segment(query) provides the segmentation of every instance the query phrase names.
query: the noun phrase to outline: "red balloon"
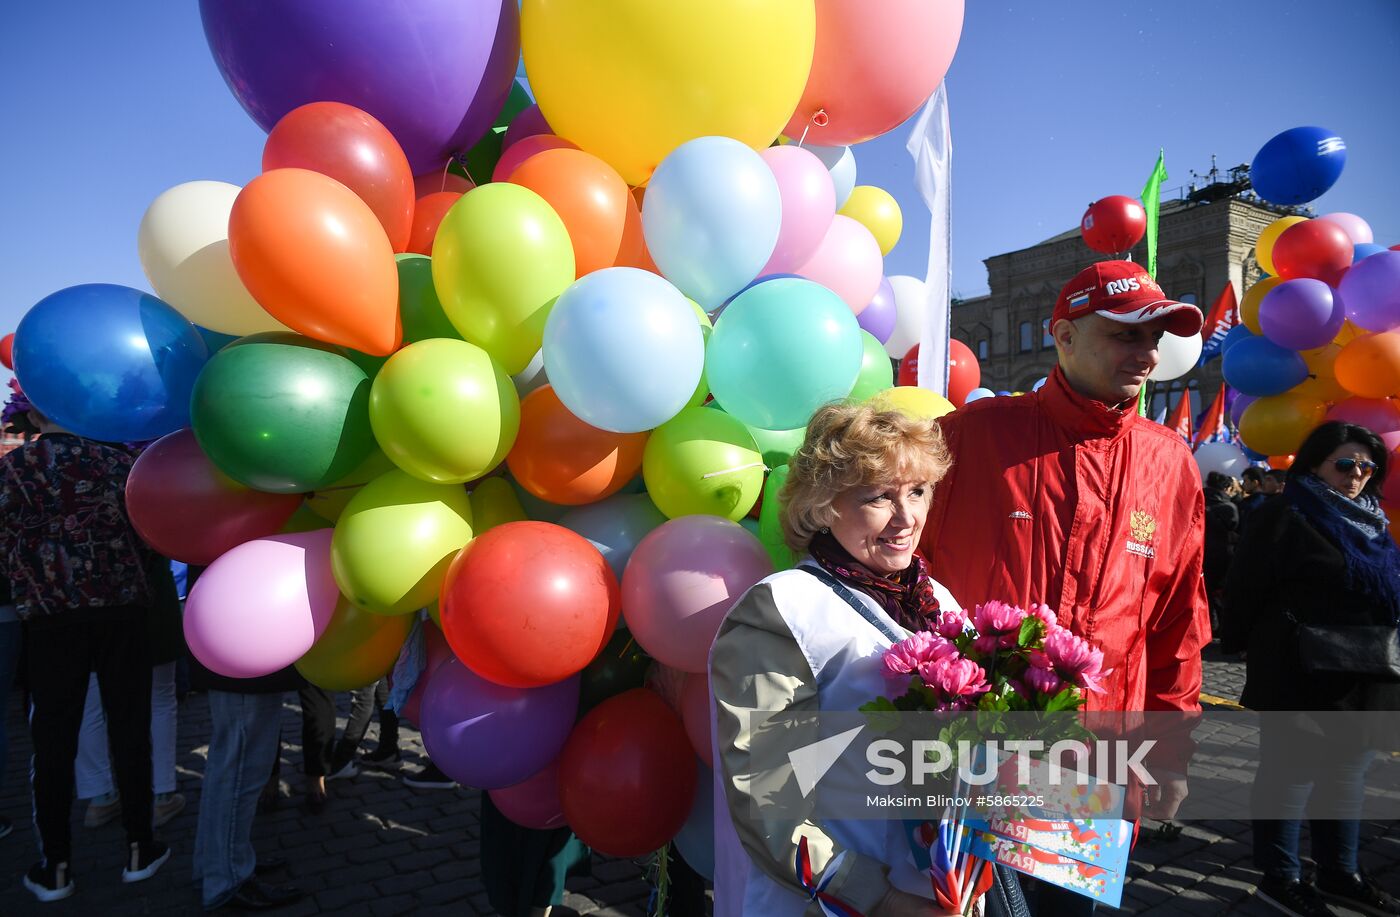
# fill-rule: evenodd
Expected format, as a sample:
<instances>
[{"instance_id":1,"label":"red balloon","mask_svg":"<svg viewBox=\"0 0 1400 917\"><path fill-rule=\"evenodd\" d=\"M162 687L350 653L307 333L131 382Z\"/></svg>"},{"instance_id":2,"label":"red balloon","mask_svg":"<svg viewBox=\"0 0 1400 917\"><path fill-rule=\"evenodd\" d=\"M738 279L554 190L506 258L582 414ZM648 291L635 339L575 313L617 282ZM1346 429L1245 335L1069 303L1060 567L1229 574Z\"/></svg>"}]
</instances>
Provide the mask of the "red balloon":
<instances>
[{"instance_id":1,"label":"red balloon","mask_svg":"<svg viewBox=\"0 0 1400 917\"><path fill-rule=\"evenodd\" d=\"M448 191L426 195L417 201L414 210L412 229L407 247L408 252L431 256L433 244L441 220L463 194L458 192Z\"/></svg>"},{"instance_id":2,"label":"red balloon","mask_svg":"<svg viewBox=\"0 0 1400 917\"><path fill-rule=\"evenodd\" d=\"M897 386L918 386L918 368L920 345L916 344L905 354L900 363L898 373Z\"/></svg>"},{"instance_id":3,"label":"red balloon","mask_svg":"<svg viewBox=\"0 0 1400 917\"><path fill-rule=\"evenodd\" d=\"M3 364L5 368L13 370L13 351L14 333L9 333L0 339L0 364Z\"/></svg>"},{"instance_id":4,"label":"red balloon","mask_svg":"<svg viewBox=\"0 0 1400 917\"><path fill-rule=\"evenodd\" d=\"M1090 248L1103 253L1114 254L1125 252L1132 248L1145 234L1147 222L1143 205L1136 199L1122 195L1111 195L1090 204L1081 220L1081 233L1086 243Z\"/></svg>"},{"instance_id":5,"label":"red balloon","mask_svg":"<svg viewBox=\"0 0 1400 917\"><path fill-rule=\"evenodd\" d=\"M552 149L580 149L577 145L565 139L552 134L537 134L522 139L503 152L493 169L491 181L508 181L515 170L519 166L527 159L537 153Z\"/></svg>"},{"instance_id":6,"label":"red balloon","mask_svg":"<svg viewBox=\"0 0 1400 917\"><path fill-rule=\"evenodd\" d=\"M302 503L301 494L279 494L257 491L236 482L219 470L201 450L191 430L184 429L163 437L146 449L132 466L125 490L128 515L139 535L161 555L189 564L208 565L227 551L250 540L276 534Z\"/></svg>"},{"instance_id":7,"label":"red balloon","mask_svg":"<svg viewBox=\"0 0 1400 917\"><path fill-rule=\"evenodd\" d=\"M414 177L414 196L417 201L431 194L447 192L454 192L458 194L463 194L475 187L474 183L459 174L444 170L440 170L418 175Z\"/></svg>"},{"instance_id":8,"label":"red balloon","mask_svg":"<svg viewBox=\"0 0 1400 917\"><path fill-rule=\"evenodd\" d=\"M1355 249L1350 238L1341 226L1328 220L1311 219L1290 226L1279 236L1274 245L1272 256L1277 275L1285 279L1314 278L1335 286L1352 263Z\"/></svg>"},{"instance_id":9,"label":"red balloon","mask_svg":"<svg viewBox=\"0 0 1400 917\"><path fill-rule=\"evenodd\" d=\"M711 742L710 685L707 673L688 673L686 677L680 694L680 711L685 729L693 750L705 765L713 769L713 750Z\"/></svg>"},{"instance_id":10,"label":"red balloon","mask_svg":"<svg viewBox=\"0 0 1400 917\"><path fill-rule=\"evenodd\" d=\"M612 636L620 613L620 589L616 578L603 556L587 539L561 526L535 521L504 523L484 532L462 549L451 563L442 588L440 606L444 632L455 655L479 676L508 687L537 687L552 684L577 673L589 664Z\"/></svg>"},{"instance_id":11,"label":"red balloon","mask_svg":"<svg viewBox=\"0 0 1400 917\"><path fill-rule=\"evenodd\" d=\"M488 790L488 794L492 802L507 819L523 827L538 830L548 830L563 827L566 823L559 794L559 764L558 759L521 783L508 787Z\"/></svg>"},{"instance_id":12,"label":"red balloon","mask_svg":"<svg viewBox=\"0 0 1400 917\"><path fill-rule=\"evenodd\" d=\"M964 405L968 394L981 385L980 363L972 350L960 340L950 338L949 347L949 373L948 398L955 406L960 407Z\"/></svg>"},{"instance_id":13,"label":"red balloon","mask_svg":"<svg viewBox=\"0 0 1400 917\"><path fill-rule=\"evenodd\" d=\"M572 732L559 759L559 790L565 818L580 840L600 852L613 857L638 857L655 850L672 838L685 823L694 799L697 775L696 759L680 719L657 694L640 687L605 700L583 717Z\"/></svg>"},{"instance_id":14,"label":"red balloon","mask_svg":"<svg viewBox=\"0 0 1400 917\"><path fill-rule=\"evenodd\" d=\"M424 646L425 664L406 700L400 717L416 725L421 723L421 702L432 675L444 664L454 658L451 650L441 630L429 620L423 620L421 624Z\"/></svg>"},{"instance_id":15,"label":"red balloon","mask_svg":"<svg viewBox=\"0 0 1400 917\"><path fill-rule=\"evenodd\" d=\"M281 168L303 168L324 174L346 185L368 205L382 225L395 252L406 252L412 226L415 195L414 179L404 152L385 125L358 108L338 102L313 102L295 109L283 116L268 135L263 154L263 172Z\"/></svg>"}]
</instances>

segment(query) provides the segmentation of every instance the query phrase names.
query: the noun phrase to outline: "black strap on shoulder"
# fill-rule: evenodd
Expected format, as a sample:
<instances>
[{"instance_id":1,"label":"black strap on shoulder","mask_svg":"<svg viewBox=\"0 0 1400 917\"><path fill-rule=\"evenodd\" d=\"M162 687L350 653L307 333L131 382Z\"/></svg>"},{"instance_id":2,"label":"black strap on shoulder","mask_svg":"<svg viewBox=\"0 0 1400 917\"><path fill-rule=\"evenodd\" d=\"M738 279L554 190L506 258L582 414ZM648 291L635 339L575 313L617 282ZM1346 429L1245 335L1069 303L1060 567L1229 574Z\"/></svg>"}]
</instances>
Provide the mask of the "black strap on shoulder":
<instances>
[{"instance_id":1,"label":"black strap on shoulder","mask_svg":"<svg viewBox=\"0 0 1400 917\"><path fill-rule=\"evenodd\" d=\"M898 643L904 638L876 615L869 607L862 602L837 578L824 569L803 564L795 567L817 578L828 586L863 618L894 643Z\"/></svg>"}]
</instances>

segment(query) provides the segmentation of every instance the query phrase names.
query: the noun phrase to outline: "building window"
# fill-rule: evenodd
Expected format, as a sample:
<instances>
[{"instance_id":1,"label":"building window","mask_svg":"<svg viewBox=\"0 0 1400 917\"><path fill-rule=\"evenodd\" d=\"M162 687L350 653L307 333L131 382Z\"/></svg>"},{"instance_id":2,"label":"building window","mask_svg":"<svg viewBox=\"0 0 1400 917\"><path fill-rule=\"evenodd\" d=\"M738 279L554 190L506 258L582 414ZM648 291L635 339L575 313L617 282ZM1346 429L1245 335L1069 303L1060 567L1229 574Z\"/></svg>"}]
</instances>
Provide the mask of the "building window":
<instances>
[{"instance_id":1,"label":"building window","mask_svg":"<svg viewBox=\"0 0 1400 917\"><path fill-rule=\"evenodd\" d=\"M1054 339L1050 329L1050 319L1045 319L1042 323L1042 349L1051 349L1054 345Z\"/></svg>"},{"instance_id":2,"label":"building window","mask_svg":"<svg viewBox=\"0 0 1400 917\"><path fill-rule=\"evenodd\" d=\"M984 338L978 340L976 346L976 353L979 360L985 360L988 358L989 352L988 340Z\"/></svg>"},{"instance_id":3,"label":"building window","mask_svg":"<svg viewBox=\"0 0 1400 917\"><path fill-rule=\"evenodd\" d=\"M1029 352L1033 349L1033 343L1032 322L1022 322L1019 327L1019 336L1020 352L1024 353Z\"/></svg>"},{"instance_id":4,"label":"building window","mask_svg":"<svg viewBox=\"0 0 1400 917\"><path fill-rule=\"evenodd\" d=\"M1194 292L1182 294L1178 299L1178 301L1194 305L1197 304L1197 296Z\"/></svg>"}]
</instances>

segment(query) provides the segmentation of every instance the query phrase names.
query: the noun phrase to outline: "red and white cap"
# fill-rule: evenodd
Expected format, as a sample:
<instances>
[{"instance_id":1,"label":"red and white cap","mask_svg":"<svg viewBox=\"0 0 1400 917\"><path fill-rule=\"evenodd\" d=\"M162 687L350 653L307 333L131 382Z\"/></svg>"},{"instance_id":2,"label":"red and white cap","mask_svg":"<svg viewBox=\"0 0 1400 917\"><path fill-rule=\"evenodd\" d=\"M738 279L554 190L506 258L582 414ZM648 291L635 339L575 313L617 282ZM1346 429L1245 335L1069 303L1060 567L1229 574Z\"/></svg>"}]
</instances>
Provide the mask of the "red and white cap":
<instances>
[{"instance_id":1,"label":"red and white cap","mask_svg":"<svg viewBox=\"0 0 1400 917\"><path fill-rule=\"evenodd\" d=\"M1181 337L1200 333L1204 320L1202 312L1194 305L1167 299L1161 288L1142 266L1128 261L1110 260L1095 263L1079 273L1064 286L1056 302L1051 320L1051 329L1059 319L1073 320L1094 313L1116 322L1134 324L1169 318L1166 330Z\"/></svg>"}]
</instances>

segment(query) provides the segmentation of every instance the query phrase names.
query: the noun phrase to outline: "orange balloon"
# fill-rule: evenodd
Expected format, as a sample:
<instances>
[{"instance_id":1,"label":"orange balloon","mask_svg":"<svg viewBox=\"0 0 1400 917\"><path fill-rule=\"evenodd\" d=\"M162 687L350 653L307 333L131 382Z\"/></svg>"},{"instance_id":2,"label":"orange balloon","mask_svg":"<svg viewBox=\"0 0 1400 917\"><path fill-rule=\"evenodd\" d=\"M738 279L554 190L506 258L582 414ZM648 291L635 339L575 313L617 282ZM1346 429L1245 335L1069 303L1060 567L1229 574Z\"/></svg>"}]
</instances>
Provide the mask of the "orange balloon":
<instances>
[{"instance_id":1,"label":"orange balloon","mask_svg":"<svg viewBox=\"0 0 1400 917\"><path fill-rule=\"evenodd\" d=\"M1293 453L1286 455L1281 455L1269 456L1267 461L1271 469L1280 470L1286 470L1290 468L1294 462L1296 457Z\"/></svg>"},{"instance_id":2,"label":"orange balloon","mask_svg":"<svg viewBox=\"0 0 1400 917\"><path fill-rule=\"evenodd\" d=\"M617 265L632 267L660 274L660 270L651 258L645 242L641 217L641 204L645 188L631 188L629 195L627 216L622 243Z\"/></svg>"},{"instance_id":3,"label":"orange balloon","mask_svg":"<svg viewBox=\"0 0 1400 917\"><path fill-rule=\"evenodd\" d=\"M319 172L342 183L360 197L377 216L395 252L406 252L412 224L415 196L413 176L403 150L386 126L368 113L341 102L322 102L305 104L284 115L269 133L263 152L262 167L264 172L285 168L301 168Z\"/></svg>"},{"instance_id":4,"label":"orange balloon","mask_svg":"<svg viewBox=\"0 0 1400 917\"><path fill-rule=\"evenodd\" d=\"M264 309L292 329L322 341L342 345L375 356L388 356L400 346L402 334L398 310L398 278L393 249L373 211L349 188L324 174L304 169L276 169L254 178L236 197L229 219L229 250L240 280Z\"/></svg>"},{"instance_id":5,"label":"orange balloon","mask_svg":"<svg viewBox=\"0 0 1400 917\"><path fill-rule=\"evenodd\" d=\"M1366 398L1381 398L1400 394L1400 332L1386 332L1358 337L1343 347L1334 364L1337 381L1350 392Z\"/></svg>"},{"instance_id":6,"label":"orange balloon","mask_svg":"<svg viewBox=\"0 0 1400 917\"><path fill-rule=\"evenodd\" d=\"M519 484L536 497L557 505L580 505L595 502L617 492L639 473L648 433L616 434L590 426L569 412L549 385L545 385L526 396L520 403L520 431L506 460L512 475Z\"/></svg>"},{"instance_id":7,"label":"orange balloon","mask_svg":"<svg viewBox=\"0 0 1400 917\"><path fill-rule=\"evenodd\" d=\"M407 252L431 256L433 243L441 220L461 196L462 192L448 191L433 193L419 198L415 206L412 230L408 244Z\"/></svg>"},{"instance_id":8,"label":"orange balloon","mask_svg":"<svg viewBox=\"0 0 1400 917\"><path fill-rule=\"evenodd\" d=\"M613 168L597 157L578 149L558 148L536 153L518 166L510 176L510 182L533 190L549 203L564 223L570 235L575 255L577 278L593 271L617 265L624 252L628 207L632 201L627 185Z\"/></svg>"}]
</instances>

